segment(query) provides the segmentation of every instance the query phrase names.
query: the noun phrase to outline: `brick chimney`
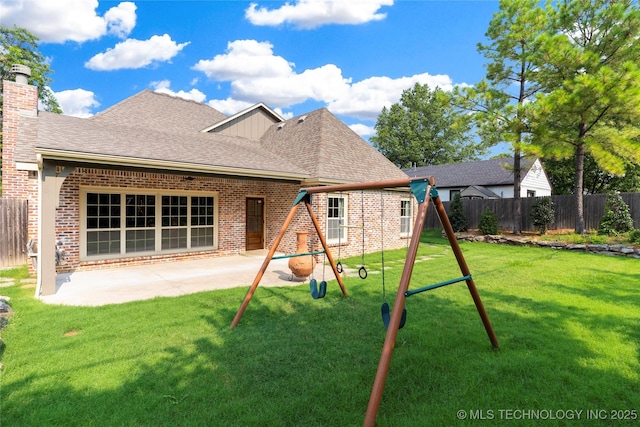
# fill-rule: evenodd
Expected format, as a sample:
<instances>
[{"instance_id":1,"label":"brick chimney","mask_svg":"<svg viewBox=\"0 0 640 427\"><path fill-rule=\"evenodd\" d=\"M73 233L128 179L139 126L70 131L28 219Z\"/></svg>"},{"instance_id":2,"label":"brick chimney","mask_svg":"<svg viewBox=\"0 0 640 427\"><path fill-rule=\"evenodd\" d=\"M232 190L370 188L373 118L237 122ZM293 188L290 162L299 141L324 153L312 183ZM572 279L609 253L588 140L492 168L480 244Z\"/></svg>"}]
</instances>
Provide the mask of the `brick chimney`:
<instances>
[{"instance_id":1,"label":"brick chimney","mask_svg":"<svg viewBox=\"0 0 640 427\"><path fill-rule=\"evenodd\" d=\"M23 65L13 65L11 71L15 77L15 81L3 80L2 139L2 197L9 197L26 198L25 192L28 179L28 171L17 170L14 156L18 139L20 116L37 116L38 98L37 87L27 83L31 73L30 68Z\"/></svg>"}]
</instances>

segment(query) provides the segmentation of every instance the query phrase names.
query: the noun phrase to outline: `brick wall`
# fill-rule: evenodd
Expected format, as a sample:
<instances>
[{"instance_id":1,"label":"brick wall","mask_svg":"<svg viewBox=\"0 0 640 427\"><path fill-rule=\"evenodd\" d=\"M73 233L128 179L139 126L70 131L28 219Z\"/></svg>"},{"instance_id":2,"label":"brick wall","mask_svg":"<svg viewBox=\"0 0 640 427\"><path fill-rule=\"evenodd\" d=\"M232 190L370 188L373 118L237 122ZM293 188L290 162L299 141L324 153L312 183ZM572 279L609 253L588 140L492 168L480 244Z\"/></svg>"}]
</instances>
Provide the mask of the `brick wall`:
<instances>
[{"instance_id":1,"label":"brick wall","mask_svg":"<svg viewBox=\"0 0 640 427\"><path fill-rule=\"evenodd\" d=\"M31 85L23 84L5 80L3 84L2 160L2 197L16 198L28 200L28 238L37 240L38 187L37 175L28 171L16 169L15 152L19 129L20 117L25 116L33 117L37 115L38 96L36 87Z\"/></svg>"},{"instance_id":2,"label":"brick wall","mask_svg":"<svg viewBox=\"0 0 640 427\"><path fill-rule=\"evenodd\" d=\"M77 168L65 181L61 189L60 204L56 216L56 239L62 241L67 257L64 265L58 271L66 271L101 268L116 264L123 265L140 264L169 259L179 259L236 254L245 251L245 197L265 197L265 241L268 249L272 244L290 211L299 189L298 185L257 180L197 177L192 180L185 180L183 176L164 173L135 172L86 168ZM176 254L163 254L94 261L80 261L80 187L100 187L107 191L111 188L128 188L133 189L201 191L218 193L218 246L217 250L199 251ZM381 250L381 231L380 192L365 192L365 245L368 252ZM407 240L399 237L400 221L399 216L401 195L395 192L384 192L385 211L384 215L385 231L384 237L385 249L404 247ZM309 249L317 250L320 246L305 207L300 205L294 218L277 250L284 253L294 253L296 248L296 231L309 231ZM350 229L347 241L341 243L341 257L361 254L362 238L361 229ZM354 192L346 195L349 199L349 224L361 226L362 222L361 192ZM314 212L324 230L326 223L326 194L315 194L312 199ZM337 256L337 245L332 245L332 253Z\"/></svg>"}]
</instances>

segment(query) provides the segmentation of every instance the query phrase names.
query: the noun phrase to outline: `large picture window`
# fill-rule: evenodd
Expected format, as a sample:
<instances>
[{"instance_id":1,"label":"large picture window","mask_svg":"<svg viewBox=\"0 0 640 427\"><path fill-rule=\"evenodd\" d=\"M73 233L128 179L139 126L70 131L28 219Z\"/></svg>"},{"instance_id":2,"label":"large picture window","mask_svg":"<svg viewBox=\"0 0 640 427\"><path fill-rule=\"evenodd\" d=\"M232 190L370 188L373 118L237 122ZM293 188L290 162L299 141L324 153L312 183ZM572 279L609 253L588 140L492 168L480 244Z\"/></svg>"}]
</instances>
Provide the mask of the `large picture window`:
<instances>
[{"instance_id":1,"label":"large picture window","mask_svg":"<svg viewBox=\"0 0 640 427\"><path fill-rule=\"evenodd\" d=\"M330 243L346 242L347 238L347 220L346 215L347 209L345 196L340 195L328 195L327 202L327 242Z\"/></svg>"},{"instance_id":2,"label":"large picture window","mask_svg":"<svg viewBox=\"0 0 640 427\"><path fill-rule=\"evenodd\" d=\"M89 190L84 192L83 227L82 257L93 258L111 258L129 254L156 253L166 251L174 251L216 248L216 195L198 193L186 194L169 194L125 191L121 192L106 192Z\"/></svg>"}]
</instances>

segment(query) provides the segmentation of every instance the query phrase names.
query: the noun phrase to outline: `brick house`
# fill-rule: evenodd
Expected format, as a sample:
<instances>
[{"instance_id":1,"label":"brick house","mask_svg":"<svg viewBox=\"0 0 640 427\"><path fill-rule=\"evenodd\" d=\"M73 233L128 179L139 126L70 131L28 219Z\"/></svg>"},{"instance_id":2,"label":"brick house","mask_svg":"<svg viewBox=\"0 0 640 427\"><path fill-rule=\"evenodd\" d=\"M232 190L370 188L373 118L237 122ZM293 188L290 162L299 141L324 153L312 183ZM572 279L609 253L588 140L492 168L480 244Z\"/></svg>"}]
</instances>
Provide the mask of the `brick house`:
<instances>
[{"instance_id":1,"label":"brick house","mask_svg":"<svg viewBox=\"0 0 640 427\"><path fill-rule=\"evenodd\" d=\"M206 105L145 90L86 120L37 110L37 88L28 84L28 67L15 66L16 81L4 81L2 185L2 196L29 199L29 235L37 245L37 296L56 293L56 273L200 257L222 256L270 247L301 187L406 178L405 174L324 108L287 120L262 103L229 117ZM360 254L364 232L367 252L380 250L381 236L387 248L403 247L411 233L414 199L405 191L359 192L314 195L312 203L333 253L340 248L342 256ZM312 231L308 215L300 210L277 250L288 253L296 251L296 231ZM64 260L56 265L56 246L64 251ZM310 245L317 249L318 241L311 233ZM381 208L385 211L382 225Z\"/></svg>"}]
</instances>

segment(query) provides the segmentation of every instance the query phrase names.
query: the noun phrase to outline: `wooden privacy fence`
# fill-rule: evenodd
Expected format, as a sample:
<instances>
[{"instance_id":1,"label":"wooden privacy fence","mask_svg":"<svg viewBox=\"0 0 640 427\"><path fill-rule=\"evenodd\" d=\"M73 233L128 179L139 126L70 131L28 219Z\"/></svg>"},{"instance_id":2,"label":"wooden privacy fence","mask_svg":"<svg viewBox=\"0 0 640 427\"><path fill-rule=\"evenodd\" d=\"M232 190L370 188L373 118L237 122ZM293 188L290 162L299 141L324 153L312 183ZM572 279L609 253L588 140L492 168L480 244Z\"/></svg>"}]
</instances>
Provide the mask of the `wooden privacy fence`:
<instances>
[{"instance_id":1,"label":"wooden privacy fence","mask_svg":"<svg viewBox=\"0 0 640 427\"><path fill-rule=\"evenodd\" d=\"M18 266L28 262L26 247L28 239L28 205L27 200L8 198L0 198L0 268Z\"/></svg>"},{"instance_id":2,"label":"wooden privacy fence","mask_svg":"<svg viewBox=\"0 0 640 427\"><path fill-rule=\"evenodd\" d=\"M514 199L462 199L464 213L468 221L468 228L477 229L482 214L488 209L496 215L500 229L512 231L514 219L513 212ZM576 201L573 195L550 196L554 204L555 216L554 222L549 226L548 230L575 229L575 223ZM584 208L585 226L587 230L597 230L605 211L605 206L608 196L607 194L584 195ZM621 197L629 207L636 229L640 228L640 193L620 193ZM522 222L522 231L536 231L530 216L532 206L539 197L521 198ZM436 214L430 208L425 223L425 228L442 228ZM449 214L450 202L444 202L445 208Z\"/></svg>"}]
</instances>

